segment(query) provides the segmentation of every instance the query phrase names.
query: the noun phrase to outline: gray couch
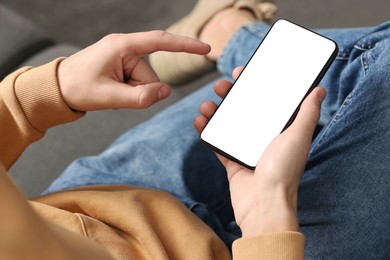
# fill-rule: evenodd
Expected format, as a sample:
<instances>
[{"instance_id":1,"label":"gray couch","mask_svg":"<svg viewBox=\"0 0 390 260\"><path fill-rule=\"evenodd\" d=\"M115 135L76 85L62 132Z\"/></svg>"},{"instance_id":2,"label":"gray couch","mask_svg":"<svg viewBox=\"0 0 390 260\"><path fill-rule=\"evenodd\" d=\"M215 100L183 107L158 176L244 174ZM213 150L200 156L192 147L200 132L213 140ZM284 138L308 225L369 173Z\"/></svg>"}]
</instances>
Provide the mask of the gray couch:
<instances>
[{"instance_id":1,"label":"gray couch","mask_svg":"<svg viewBox=\"0 0 390 260\"><path fill-rule=\"evenodd\" d=\"M144 121L159 111L180 99L200 86L216 77L217 73L213 73L179 89L174 89L168 100L161 102L146 110L132 111L128 110L89 112L85 118L76 123L59 126L49 130L44 138L28 147L21 157L11 169L10 173L14 180L29 197L38 195L55 179L70 162L79 157L99 153L115 139L127 130ZM0 4L0 80L9 73L22 66L38 66L61 56L68 56L78 51L80 47L67 44L58 43L49 37L43 31L28 20L12 10Z\"/></svg>"},{"instance_id":2,"label":"gray couch","mask_svg":"<svg viewBox=\"0 0 390 260\"><path fill-rule=\"evenodd\" d=\"M56 57L63 56L67 56L79 50L81 48L75 46L57 43L46 35L43 31L28 20L7 7L0 5L0 35L1 39L0 58L0 80L5 76L20 66L29 65L33 66L45 63Z\"/></svg>"}]
</instances>

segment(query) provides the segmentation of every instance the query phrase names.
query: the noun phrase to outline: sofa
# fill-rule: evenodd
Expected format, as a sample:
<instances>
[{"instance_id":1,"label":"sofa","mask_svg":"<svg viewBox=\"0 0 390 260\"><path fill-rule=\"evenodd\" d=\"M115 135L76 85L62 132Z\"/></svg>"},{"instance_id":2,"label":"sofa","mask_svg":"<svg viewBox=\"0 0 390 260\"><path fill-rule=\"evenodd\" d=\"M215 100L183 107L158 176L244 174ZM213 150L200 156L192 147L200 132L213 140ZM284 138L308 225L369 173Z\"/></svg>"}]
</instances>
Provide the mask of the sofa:
<instances>
[{"instance_id":1,"label":"sofa","mask_svg":"<svg viewBox=\"0 0 390 260\"><path fill-rule=\"evenodd\" d=\"M159 111L180 99L200 86L216 77L218 73L212 73L182 88L173 90L171 96L166 100L157 104L147 110L119 110L90 112L82 119L75 123L58 126L48 131L43 139L29 146L10 170L11 175L16 183L28 197L33 197L38 195L75 159L79 157L96 154L101 151L124 132L149 118ZM28 66L38 66L48 62L58 57L71 55L82 48L78 46L57 42L41 29L28 19L0 3L0 80L19 67Z\"/></svg>"}]
</instances>

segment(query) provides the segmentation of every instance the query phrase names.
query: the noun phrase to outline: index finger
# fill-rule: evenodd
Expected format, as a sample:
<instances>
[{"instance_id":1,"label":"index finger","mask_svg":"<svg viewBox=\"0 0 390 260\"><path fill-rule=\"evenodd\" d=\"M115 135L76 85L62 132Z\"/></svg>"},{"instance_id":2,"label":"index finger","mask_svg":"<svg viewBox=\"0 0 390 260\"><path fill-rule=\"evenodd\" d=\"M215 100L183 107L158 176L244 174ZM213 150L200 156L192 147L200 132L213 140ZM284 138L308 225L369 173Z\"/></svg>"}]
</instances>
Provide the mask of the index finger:
<instances>
[{"instance_id":1,"label":"index finger","mask_svg":"<svg viewBox=\"0 0 390 260\"><path fill-rule=\"evenodd\" d=\"M155 30L155 31L127 34L124 35L125 39L124 44L125 51L135 52L140 55L147 55L157 51L181 52L185 52L204 55L210 52L211 48L208 44L199 41L193 38L173 34L160 30Z\"/></svg>"}]
</instances>

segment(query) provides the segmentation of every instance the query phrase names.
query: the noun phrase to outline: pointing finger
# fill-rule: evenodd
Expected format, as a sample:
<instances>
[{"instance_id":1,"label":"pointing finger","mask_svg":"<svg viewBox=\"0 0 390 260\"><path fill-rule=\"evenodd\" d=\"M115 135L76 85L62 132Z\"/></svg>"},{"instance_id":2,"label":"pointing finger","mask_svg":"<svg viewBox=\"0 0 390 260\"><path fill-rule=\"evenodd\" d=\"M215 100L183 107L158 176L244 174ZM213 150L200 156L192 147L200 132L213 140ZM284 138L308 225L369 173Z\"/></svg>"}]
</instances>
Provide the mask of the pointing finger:
<instances>
[{"instance_id":1,"label":"pointing finger","mask_svg":"<svg viewBox=\"0 0 390 260\"><path fill-rule=\"evenodd\" d=\"M112 35L113 38L118 37L125 38L125 41L116 41L121 47L125 53L136 53L142 56L150 54L157 51L184 52L199 54L203 55L208 53L211 49L209 45L192 38L176 35L160 30L153 31L128 34L116 35Z\"/></svg>"}]
</instances>

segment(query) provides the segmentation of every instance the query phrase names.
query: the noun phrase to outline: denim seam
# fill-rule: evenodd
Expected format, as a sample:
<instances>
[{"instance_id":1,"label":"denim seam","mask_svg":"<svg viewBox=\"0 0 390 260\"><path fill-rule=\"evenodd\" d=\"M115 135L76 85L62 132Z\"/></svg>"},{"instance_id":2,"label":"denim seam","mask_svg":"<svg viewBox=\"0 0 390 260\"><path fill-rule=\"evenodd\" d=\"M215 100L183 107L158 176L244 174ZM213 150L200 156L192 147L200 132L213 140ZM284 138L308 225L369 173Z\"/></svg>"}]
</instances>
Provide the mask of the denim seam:
<instances>
[{"instance_id":1,"label":"denim seam","mask_svg":"<svg viewBox=\"0 0 390 260\"><path fill-rule=\"evenodd\" d=\"M364 75L365 78L366 74L366 73L368 69L368 64L367 59L368 61L367 56L367 52L364 52L361 56L361 63Z\"/></svg>"},{"instance_id":2,"label":"denim seam","mask_svg":"<svg viewBox=\"0 0 390 260\"><path fill-rule=\"evenodd\" d=\"M367 48L361 47L357 45L355 45L354 48L355 48L362 51L367 51L371 48Z\"/></svg>"},{"instance_id":3,"label":"denim seam","mask_svg":"<svg viewBox=\"0 0 390 260\"><path fill-rule=\"evenodd\" d=\"M341 50L340 48L336 57L337 60L348 60L351 52L351 50L347 49Z\"/></svg>"},{"instance_id":4,"label":"denim seam","mask_svg":"<svg viewBox=\"0 0 390 260\"><path fill-rule=\"evenodd\" d=\"M310 154L320 145L324 135L326 135L333 126L333 125L337 123L339 118L342 116L344 109L351 101L354 95L355 91L352 91L346 98L343 103L338 110L332 120L323 132L319 137L318 141L315 146L314 146L310 152ZM354 48L360 51L363 51L362 55L360 56L360 60L363 71L363 77L365 77L369 68L369 62L368 64L369 56L369 52L375 44L369 43L362 43L360 46L357 44L354 45ZM346 57L341 57L338 59L341 59L346 60L350 58Z\"/></svg>"},{"instance_id":5,"label":"denim seam","mask_svg":"<svg viewBox=\"0 0 390 260\"><path fill-rule=\"evenodd\" d=\"M309 157L315 150L321 144L322 144L323 137L328 133L339 120L339 119L344 113L345 109L350 103L354 95L354 91L353 90L346 98L343 103L338 110L329 124L323 132L318 138L318 140L316 144L311 150L309 154Z\"/></svg>"},{"instance_id":6,"label":"denim seam","mask_svg":"<svg viewBox=\"0 0 390 260\"><path fill-rule=\"evenodd\" d=\"M368 70L368 58L369 52L374 46L375 48L375 43L371 43L370 39L363 38L363 39L354 45L354 47L355 49L363 52L361 56L360 55L360 59L363 71L363 76L365 77Z\"/></svg>"},{"instance_id":7,"label":"denim seam","mask_svg":"<svg viewBox=\"0 0 390 260\"><path fill-rule=\"evenodd\" d=\"M339 56L341 57L336 57L337 60L349 60L349 57L343 57Z\"/></svg>"}]
</instances>

